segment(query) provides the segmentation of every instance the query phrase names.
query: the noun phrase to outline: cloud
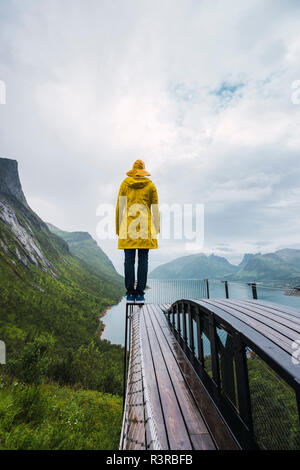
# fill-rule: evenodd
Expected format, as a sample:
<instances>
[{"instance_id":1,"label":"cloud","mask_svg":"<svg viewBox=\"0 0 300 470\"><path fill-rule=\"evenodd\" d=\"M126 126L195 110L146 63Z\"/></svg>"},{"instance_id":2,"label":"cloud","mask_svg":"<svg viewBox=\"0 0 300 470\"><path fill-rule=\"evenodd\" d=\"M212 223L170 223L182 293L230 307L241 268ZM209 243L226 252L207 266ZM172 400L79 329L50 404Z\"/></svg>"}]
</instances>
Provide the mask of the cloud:
<instances>
[{"instance_id":1,"label":"cloud","mask_svg":"<svg viewBox=\"0 0 300 470\"><path fill-rule=\"evenodd\" d=\"M158 188L161 203L205 203L205 251L221 250L220 243L227 243L231 261L238 259L243 251L256 252L259 239L264 250L298 243L300 194L297 190L300 173L299 152L300 107L291 103L292 83L300 78L298 18L300 5L297 1L266 0L263 5L258 0L217 2L186 0L111 2L89 0L89 5L79 0L26 0L9 0L0 3L0 79L6 82L7 104L0 107L0 154L18 159L25 193L41 217L68 230L87 230L95 236L97 223L96 210L100 203L114 203L121 181L137 156L144 159ZM151 253L153 265L183 253L184 243L161 241L161 250ZM116 242L100 243L122 271L122 253L116 250Z\"/></svg>"}]
</instances>

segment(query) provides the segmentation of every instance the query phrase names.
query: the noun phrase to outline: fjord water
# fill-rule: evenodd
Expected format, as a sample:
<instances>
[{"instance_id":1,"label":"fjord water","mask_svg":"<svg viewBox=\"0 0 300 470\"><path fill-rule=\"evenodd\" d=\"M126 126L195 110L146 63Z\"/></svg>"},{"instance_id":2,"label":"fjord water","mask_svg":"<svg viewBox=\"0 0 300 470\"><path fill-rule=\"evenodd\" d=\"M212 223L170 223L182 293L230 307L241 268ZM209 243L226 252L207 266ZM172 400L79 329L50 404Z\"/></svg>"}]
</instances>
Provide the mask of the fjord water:
<instances>
[{"instance_id":1,"label":"fjord water","mask_svg":"<svg viewBox=\"0 0 300 470\"><path fill-rule=\"evenodd\" d=\"M151 303L171 303L176 300L185 298L196 299L207 298L206 282L202 280L165 280L149 279L147 283L149 287L146 291L146 302ZM124 345L124 335L125 321L126 301L125 296L119 304L112 307L102 319L105 327L101 337L115 344L119 344ZM300 318L300 297L284 294L286 290L259 286L258 284L257 289L258 299L268 301L295 308L299 311ZM251 287L246 284L232 282L228 284L229 288L229 297L233 299L252 299L252 292ZM225 290L224 283L218 280L209 280L209 290L210 298L225 298Z\"/></svg>"}]
</instances>

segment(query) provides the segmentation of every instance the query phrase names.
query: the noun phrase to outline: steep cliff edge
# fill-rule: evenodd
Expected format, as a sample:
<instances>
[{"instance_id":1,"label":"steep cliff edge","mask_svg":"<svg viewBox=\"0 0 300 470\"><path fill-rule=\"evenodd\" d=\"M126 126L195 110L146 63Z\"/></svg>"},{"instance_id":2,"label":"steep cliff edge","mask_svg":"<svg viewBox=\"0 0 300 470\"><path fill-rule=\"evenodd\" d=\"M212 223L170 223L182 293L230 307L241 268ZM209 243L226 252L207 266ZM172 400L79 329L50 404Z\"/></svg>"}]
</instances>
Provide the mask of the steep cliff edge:
<instances>
[{"instance_id":1,"label":"steep cliff edge","mask_svg":"<svg viewBox=\"0 0 300 470\"><path fill-rule=\"evenodd\" d=\"M28 204L24 194L22 188L19 176L18 167L18 161L6 158L0 158L0 193L12 197L16 199L28 208Z\"/></svg>"}]
</instances>

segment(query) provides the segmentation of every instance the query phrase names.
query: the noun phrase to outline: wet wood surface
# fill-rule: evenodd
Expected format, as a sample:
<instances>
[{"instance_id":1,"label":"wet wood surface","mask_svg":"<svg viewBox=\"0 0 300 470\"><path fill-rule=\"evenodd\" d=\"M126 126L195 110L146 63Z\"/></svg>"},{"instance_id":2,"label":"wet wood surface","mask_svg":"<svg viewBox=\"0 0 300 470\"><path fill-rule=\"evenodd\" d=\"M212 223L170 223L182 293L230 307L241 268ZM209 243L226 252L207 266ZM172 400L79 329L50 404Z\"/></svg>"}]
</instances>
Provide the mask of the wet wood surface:
<instances>
[{"instance_id":1,"label":"wet wood surface","mask_svg":"<svg viewBox=\"0 0 300 470\"><path fill-rule=\"evenodd\" d=\"M165 315L171 304L146 304L134 307L134 313L132 317L131 332L130 365L129 369L126 401L127 407L127 422L124 448L130 450L152 449L155 438L159 444L161 450L187 450L238 449L238 446L200 379L174 335ZM276 347L284 361L292 354L292 342L299 338L300 328L300 316L296 309L258 300L203 299L195 302L201 307L209 310L243 331L248 326L256 335L261 337L271 349ZM181 329L188 330L181 318ZM150 408L145 407L145 401L151 402ZM153 434L153 423L155 430Z\"/></svg>"},{"instance_id":2,"label":"wet wood surface","mask_svg":"<svg viewBox=\"0 0 300 470\"><path fill-rule=\"evenodd\" d=\"M204 424L203 432L200 434L191 434L190 438L195 449L205 449L236 450L239 448L212 401L209 397L206 390L173 334L168 324L166 316L162 311L166 312L171 304L161 304L160 306L152 305L147 306L152 310L152 315L154 315L161 326L161 330L164 335L170 351L177 363L181 373L185 380L186 386L193 398L201 415L201 418L198 423ZM212 431L209 434L208 430Z\"/></svg>"},{"instance_id":3,"label":"wet wood surface","mask_svg":"<svg viewBox=\"0 0 300 470\"><path fill-rule=\"evenodd\" d=\"M187 381L187 377L182 370L182 360L186 363L186 359L179 347L178 355L170 343L172 334L164 317L163 309L170 305L162 306L151 304L147 304L141 307L141 335L146 379L159 438L163 449L180 450L207 450L215 449L216 446L194 396ZM191 369L188 374L192 375ZM194 373L194 380L197 375Z\"/></svg>"},{"instance_id":4,"label":"wet wood surface","mask_svg":"<svg viewBox=\"0 0 300 470\"><path fill-rule=\"evenodd\" d=\"M296 321L294 323L294 317L290 315L289 318L280 317L277 315L281 312L284 313L288 311L283 305L279 312L279 309L274 313L266 308L262 311L263 301L259 304L255 302L247 303L240 301L225 299L212 299L210 300L206 299L201 302L209 305L221 308L225 312L242 321L255 330L267 338L291 355L293 351L291 346L292 342L299 338L299 327Z\"/></svg>"}]
</instances>

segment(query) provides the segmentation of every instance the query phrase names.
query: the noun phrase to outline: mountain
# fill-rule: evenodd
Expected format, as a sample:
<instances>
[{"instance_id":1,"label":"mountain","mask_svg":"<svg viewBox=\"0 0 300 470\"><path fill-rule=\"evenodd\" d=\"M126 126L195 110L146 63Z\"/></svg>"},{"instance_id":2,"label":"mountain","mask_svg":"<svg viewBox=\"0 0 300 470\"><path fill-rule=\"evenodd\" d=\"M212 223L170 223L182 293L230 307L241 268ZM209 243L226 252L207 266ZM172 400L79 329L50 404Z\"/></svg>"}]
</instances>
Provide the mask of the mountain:
<instances>
[{"instance_id":1,"label":"mountain","mask_svg":"<svg viewBox=\"0 0 300 470\"><path fill-rule=\"evenodd\" d=\"M276 251L277 256L280 258L294 269L297 271L300 271L300 250L285 248L287 249L283 249Z\"/></svg>"},{"instance_id":2,"label":"mountain","mask_svg":"<svg viewBox=\"0 0 300 470\"><path fill-rule=\"evenodd\" d=\"M31 210L23 193L18 172L18 165L16 161L0 158L0 339L6 342L9 374L23 378L27 368L30 378L34 367L34 361L40 357L36 352L36 348L51 349L48 377L68 383L86 383L92 376L88 369L88 363L94 349L104 348L104 342L99 342L89 346L96 339L100 317L108 306L120 301L124 290L122 278L115 271L108 258L87 234L83 236L71 234L70 248L67 242L57 235L52 233L40 217ZM121 377L122 360L116 359L114 364L107 358L99 371L98 386L109 372L105 392L112 392L116 388L120 394L122 383ZM84 247L91 255L83 261L79 257L80 246L76 244L80 238L84 239ZM92 348L85 359L73 366L74 357L87 347ZM117 382L113 378L113 371L119 368ZM28 349L34 354L28 363ZM44 366L39 365L37 370L45 370ZM121 359L122 351L115 352ZM96 374L95 363L91 368ZM94 253L95 261L90 260Z\"/></svg>"},{"instance_id":3,"label":"mountain","mask_svg":"<svg viewBox=\"0 0 300 470\"><path fill-rule=\"evenodd\" d=\"M251 282L252 281L278 284L281 283L292 286L300 285L300 250L292 249L283 249L272 253L260 254L250 257L246 263L232 276L231 275L230 280Z\"/></svg>"},{"instance_id":4,"label":"mountain","mask_svg":"<svg viewBox=\"0 0 300 470\"><path fill-rule=\"evenodd\" d=\"M253 254L247 253L245 254L244 254L243 258L239 265L239 267L242 267L246 265L250 259L251 259L255 256L261 255L261 253Z\"/></svg>"},{"instance_id":5,"label":"mountain","mask_svg":"<svg viewBox=\"0 0 300 470\"><path fill-rule=\"evenodd\" d=\"M63 239L68 245L71 253L90 266L95 268L98 272L110 279L123 283L123 278L118 274L109 258L99 246L89 233L85 232L71 232L63 231L48 222L47 225L51 232Z\"/></svg>"},{"instance_id":6,"label":"mountain","mask_svg":"<svg viewBox=\"0 0 300 470\"><path fill-rule=\"evenodd\" d=\"M17 161L5 158L0 158L0 193L6 195L15 199L28 208L28 205L22 189L19 177L18 169L18 165Z\"/></svg>"},{"instance_id":7,"label":"mountain","mask_svg":"<svg viewBox=\"0 0 300 470\"><path fill-rule=\"evenodd\" d=\"M225 279L230 275L234 273L238 270L238 267L230 264L226 258L217 256L213 254L208 256L202 253L199 253L178 258L155 268L149 275L150 278L163 279L201 279L206 278Z\"/></svg>"},{"instance_id":8,"label":"mountain","mask_svg":"<svg viewBox=\"0 0 300 470\"><path fill-rule=\"evenodd\" d=\"M170 262L157 267L149 275L150 278L164 279L201 279L208 278L247 282L262 282L271 285L285 285L294 287L300 284L300 250L287 248L276 251L275 253L258 254L245 254L241 262L238 266L230 264L226 258L213 255L207 256L202 253L190 255L178 258Z\"/></svg>"}]
</instances>

